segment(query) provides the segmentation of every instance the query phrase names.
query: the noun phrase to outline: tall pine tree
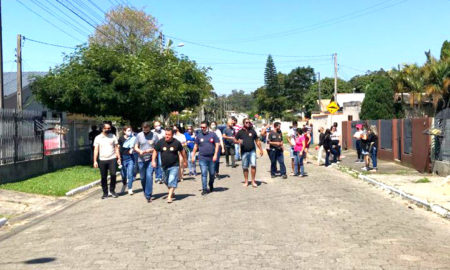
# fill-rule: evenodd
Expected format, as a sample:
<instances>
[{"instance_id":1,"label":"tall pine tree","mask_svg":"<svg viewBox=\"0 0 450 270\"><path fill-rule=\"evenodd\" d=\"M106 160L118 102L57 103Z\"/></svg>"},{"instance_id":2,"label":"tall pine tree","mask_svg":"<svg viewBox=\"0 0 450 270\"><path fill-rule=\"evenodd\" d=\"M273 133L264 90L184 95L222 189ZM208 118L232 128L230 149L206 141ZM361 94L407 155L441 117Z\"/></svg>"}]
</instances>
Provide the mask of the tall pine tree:
<instances>
[{"instance_id":1,"label":"tall pine tree","mask_svg":"<svg viewBox=\"0 0 450 270\"><path fill-rule=\"evenodd\" d=\"M279 86L277 73L275 65L273 59L271 55L269 55L267 59L266 66L264 74L265 84L265 86L268 96L274 96L278 94L279 90Z\"/></svg>"}]
</instances>

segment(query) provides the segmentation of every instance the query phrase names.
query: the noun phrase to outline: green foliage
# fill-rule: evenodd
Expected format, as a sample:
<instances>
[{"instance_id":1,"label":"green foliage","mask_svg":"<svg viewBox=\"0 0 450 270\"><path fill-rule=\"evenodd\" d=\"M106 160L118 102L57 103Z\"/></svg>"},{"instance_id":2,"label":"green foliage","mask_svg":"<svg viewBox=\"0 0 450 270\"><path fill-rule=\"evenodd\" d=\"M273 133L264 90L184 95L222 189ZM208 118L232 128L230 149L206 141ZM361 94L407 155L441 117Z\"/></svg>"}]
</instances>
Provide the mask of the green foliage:
<instances>
[{"instance_id":1,"label":"green foliage","mask_svg":"<svg viewBox=\"0 0 450 270\"><path fill-rule=\"evenodd\" d=\"M301 110L304 102L305 97L309 90L311 86L315 81L315 73L313 68L308 66L309 67L298 67L294 69L285 77L284 84L284 94L287 98L287 103L286 108L292 110L296 111Z\"/></svg>"},{"instance_id":2,"label":"green foliage","mask_svg":"<svg viewBox=\"0 0 450 270\"><path fill-rule=\"evenodd\" d=\"M416 180L415 183L427 183L431 182L427 177L423 177L423 178Z\"/></svg>"},{"instance_id":3,"label":"green foliage","mask_svg":"<svg viewBox=\"0 0 450 270\"><path fill-rule=\"evenodd\" d=\"M318 91L319 82L313 83L304 97L303 105L305 106L305 110L309 115L313 111L318 111L319 109L317 102L318 98L319 98ZM321 80L321 99L331 99L334 94L334 78L325 78ZM350 83L338 78L338 93L352 93L352 86Z\"/></svg>"},{"instance_id":4,"label":"green foliage","mask_svg":"<svg viewBox=\"0 0 450 270\"><path fill-rule=\"evenodd\" d=\"M353 88L354 91L358 93L365 93L369 85L373 80L375 78L379 76L383 76L388 77L388 73L382 69L381 70L373 72L367 72L366 74L362 75L357 75L351 78L349 82Z\"/></svg>"},{"instance_id":5,"label":"green foliage","mask_svg":"<svg viewBox=\"0 0 450 270\"><path fill-rule=\"evenodd\" d=\"M242 90L232 90L232 93L230 94L226 97L226 101L230 109L241 112L249 113L255 109L255 100L252 95L253 94L247 94Z\"/></svg>"},{"instance_id":6,"label":"green foliage","mask_svg":"<svg viewBox=\"0 0 450 270\"><path fill-rule=\"evenodd\" d=\"M118 51L113 48L92 44L88 47L83 47L64 59L64 63L49 71L46 76L37 78L30 87L37 99L51 109L94 116L104 115L119 116L130 121L132 125L137 126L143 121L151 119L160 114L167 114L173 111L181 111L186 108L197 106L212 89L207 74L207 69L197 67L195 63L186 58L178 58L172 51L168 50L163 54L151 47L144 48L135 55Z\"/></svg>"},{"instance_id":7,"label":"green foliage","mask_svg":"<svg viewBox=\"0 0 450 270\"><path fill-rule=\"evenodd\" d=\"M383 77L376 77L367 88L366 95L361 108L360 118L364 120L375 119L390 119L394 118L394 91L393 87L392 82L389 78Z\"/></svg>"},{"instance_id":8,"label":"green foliage","mask_svg":"<svg viewBox=\"0 0 450 270\"><path fill-rule=\"evenodd\" d=\"M448 40L444 41L442 46L441 49L440 56L440 60L444 61L445 60L450 60L450 41L446 41Z\"/></svg>"},{"instance_id":9,"label":"green foliage","mask_svg":"<svg viewBox=\"0 0 450 270\"><path fill-rule=\"evenodd\" d=\"M0 185L0 189L12 190L29 193L56 196L63 196L70 190L90 183L100 178L99 170L88 166L75 166L39 176L28 179L23 181L3 184Z\"/></svg>"},{"instance_id":10,"label":"green foliage","mask_svg":"<svg viewBox=\"0 0 450 270\"><path fill-rule=\"evenodd\" d=\"M279 83L276 68L273 59L271 55L269 55L267 59L266 66L264 74L265 88L267 89L269 96L273 96L275 95L279 92L279 88L280 84Z\"/></svg>"}]
</instances>

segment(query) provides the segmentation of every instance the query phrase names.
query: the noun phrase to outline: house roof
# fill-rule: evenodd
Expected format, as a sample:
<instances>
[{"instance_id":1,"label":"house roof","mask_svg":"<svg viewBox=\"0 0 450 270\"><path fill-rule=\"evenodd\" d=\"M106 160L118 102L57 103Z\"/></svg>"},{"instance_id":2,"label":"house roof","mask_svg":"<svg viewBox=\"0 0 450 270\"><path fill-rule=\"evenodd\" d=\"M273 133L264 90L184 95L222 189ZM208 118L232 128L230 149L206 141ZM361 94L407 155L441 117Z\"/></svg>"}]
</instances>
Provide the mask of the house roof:
<instances>
[{"instance_id":1,"label":"house roof","mask_svg":"<svg viewBox=\"0 0 450 270\"><path fill-rule=\"evenodd\" d=\"M4 88L4 95L7 96L12 95L10 94L15 94L17 90L17 73L15 72L4 72L3 76ZM43 76L47 74L47 72L23 72L22 75L22 88L26 88L31 82L33 76Z\"/></svg>"}]
</instances>

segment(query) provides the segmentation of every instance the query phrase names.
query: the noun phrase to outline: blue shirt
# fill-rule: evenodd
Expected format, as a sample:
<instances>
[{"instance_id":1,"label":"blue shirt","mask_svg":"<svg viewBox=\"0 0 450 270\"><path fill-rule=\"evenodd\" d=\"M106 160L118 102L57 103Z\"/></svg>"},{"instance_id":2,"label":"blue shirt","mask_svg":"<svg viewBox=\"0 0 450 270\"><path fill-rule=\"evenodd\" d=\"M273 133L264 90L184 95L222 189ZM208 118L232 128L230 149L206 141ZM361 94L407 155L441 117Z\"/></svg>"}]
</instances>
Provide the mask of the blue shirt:
<instances>
[{"instance_id":1,"label":"blue shirt","mask_svg":"<svg viewBox=\"0 0 450 270\"><path fill-rule=\"evenodd\" d=\"M184 134L186 138L187 146L190 149L188 150L193 150L195 142L195 138L194 136L196 135L190 135L189 132L185 132Z\"/></svg>"},{"instance_id":2,"label":"blue shirt","mask_svg":"<svg viewBox=\"0 0 450 270\"><path fill-rule=\"evenodd\" d=\"M198 144L199 160L212 160L213 157L215 152L215 145L220 142L218 137L217 136L214 132L208 132L207 134L203 134L201 131L195 139L195 144Z\"/></svg>"}]
</instances>

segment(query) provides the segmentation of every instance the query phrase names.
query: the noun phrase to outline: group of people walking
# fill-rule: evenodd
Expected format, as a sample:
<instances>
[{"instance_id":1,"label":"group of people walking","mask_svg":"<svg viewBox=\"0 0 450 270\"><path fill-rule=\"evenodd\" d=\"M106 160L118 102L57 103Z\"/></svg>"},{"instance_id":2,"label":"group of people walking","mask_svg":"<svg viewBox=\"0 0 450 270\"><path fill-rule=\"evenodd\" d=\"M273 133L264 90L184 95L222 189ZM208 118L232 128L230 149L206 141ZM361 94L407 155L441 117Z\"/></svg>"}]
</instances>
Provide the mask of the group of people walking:
<instances>
[{"instance_id":1,"label":"group of people walking","mask_svg":"<svg viewBox=\"0 0 450 270\"><path fill-rule=\"evenodd\" d=\"M100 169L103 193L102 200L110 196L117 198L119 194L115 193L116 181L116 169L120 168L123 185L121 193L128 189L128 194L133 195L133 183L139 173L144 195L148 203L152 202L153 184L153 176L155 176L155 183L166 184L168 188L167 202L171 203L179 182L183 181L184 170L188 168L190 176L197 176L196 166L197 160L200 167L202 182L202 196L214 191L214 181L219 175L220 159L221 153L226 155L226 165L235 168L237 160L242 160L242 165L244 177L244 186L249 186L249 168L251 172L251 185L256 188L256 147L258 147L262 156L262 150L259 138L250 120L245 118L242 126L237 124L237 119L233 117L228 123L222 134L215 121L208 125L207 121L201 122L200 129L197 133L192 126L188 126L184 134L179 126L174 126L162 129L160 121L155 121L151 130L151 123L145 122L141 125L142 131L136 134L130 126L125 126L119 139L112 131L112 123L104 122L101 126L101 132L93 140L93 166ZM110 176L109 191L107 186L108 171Z\"/></svg>"}]
</instances>

